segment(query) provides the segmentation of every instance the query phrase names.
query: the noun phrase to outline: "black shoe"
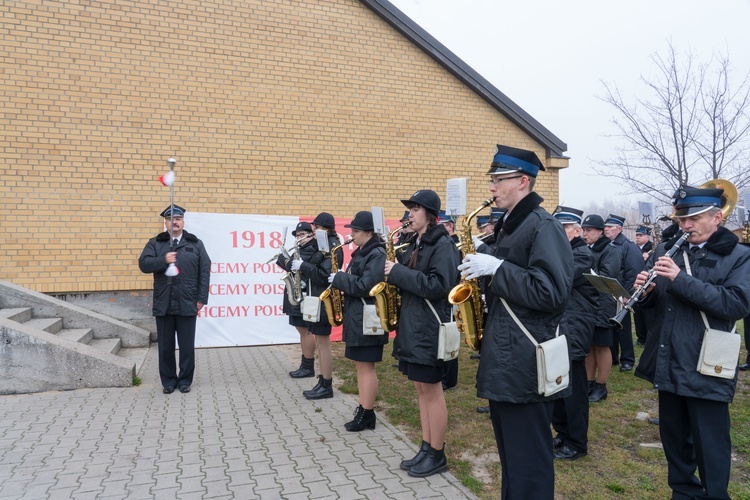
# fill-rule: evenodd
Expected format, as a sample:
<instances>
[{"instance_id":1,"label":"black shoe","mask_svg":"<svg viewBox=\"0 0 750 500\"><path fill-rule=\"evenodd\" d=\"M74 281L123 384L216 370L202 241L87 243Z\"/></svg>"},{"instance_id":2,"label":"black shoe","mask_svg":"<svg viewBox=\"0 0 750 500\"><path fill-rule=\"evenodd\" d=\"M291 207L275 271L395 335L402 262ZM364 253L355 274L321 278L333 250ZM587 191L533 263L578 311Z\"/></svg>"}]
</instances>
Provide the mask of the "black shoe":
<instances>
[{"instance_id":1,"label":"black shoe","mask_svg":"<svg viewBox=\"0 0 750 500\"><path fill-rule=\"evenodd\" d=\"M313 400L331 398L333 397L332 378L328 379L323 378L323 375L319 375L319 382L312 390L304 391L303 396L308 399Z\"/></svg>"},{"instance_id":2,"label":"black shoe","mask_svg":"<svg viewBox=\"0 0 750 500\"><path fill-rule=\"evenodd\" d=\"M423 441L419 451L412 459L402 461L400 464L400 469L408 471L412 467L422 462L426 458L428 450L430 449L430 444Z\"/></svg>"},{"instance_id":3,"label":"black shoe","mask_svg":"<svg viewBox=\"0 0 750 500\"><path fill-rule=\"evenodd\" d=\"M639 340L634 343L635 346L645 346L645 341L641 341Z\"/></svg>"},{"instance_id":4,"label":"black shoe","mask_svg":"<svg viewBox=\"0 0 750 500\"><path fill-rule=\"evenodd\" d=\"M562 446L559 450L555 451L554 456L556 459L573 461L578 459L587 455L586 452L577 451L567 446Z\"/></svg>"},{"instance_id":5,"label":"black shoe","mask_svg":"<svg viewBox=\"0 0 750 500\"><path fill-rule=\"evenodd\" d=\"M181 393L189 393L191 389L191 387L187 385L182 385L184 386L180 386L179 389Z\"/></svg>"},{"instance_id":6,"label":"black shoe","mask_svg":"<svg viewBox=\"0 0 750 500\"><path fill-rule=\"evenodd\" d=\"M592 393L589 397L589 402L592 403L602 401L607 399L608 393L607 389L606 384L597 383Z\"/></svg>"},{"instance_id":7,"label":"black shoe","mask_svg":"<svg viewBox=\"0 0 750 500\"><path fill-rule=\"evenodd\" d=\"M633 369L633 365L628 363L623 363L620 367L620 372L627 372L632 370Z\"/></svg>"},{"instance_id":8,"label":"black shoe","mask_svg":"<svg viewBox=\"0 0 750 500\"><path fill-rule=\"evenodd\" d=\"M366 429L374 430L376 425L376 419L374 410L366 410L360 405L355 413L355 417L352 421L345 424L345 429L350 432L359 432Z\"/></svg>"},{"instance_id":9,"label":"black shoe","mask_svg":"<svg viewBox=\"0 0 750 500\"><path fill-rule=\"evenodd\" d=\"M740 365L739 364L738 369L741 371L746 371L750 370L750 363L745 363Z\"/></svg>"},{"instance_id":10,"label":"black shoe","mask_svg":"<svg viewBox=\"0 0 750 500\"><path fill-rule=\"evenodd\" d=\"M443 450L435 450L434 448L430 447L425 458L419 463L409 468L408 475L412 477L427 477L439 473L444 472L448 470L447 461Z\"/></svg>"},{"instance_id":11,"label":"black shoe","mask_svg":"<svg viewBox=\"0 0 750 500\"><path fill-rule=\"evenodd\" d=\"M587 383L587 388L588 392L587 393L590 397L594 390L596 385L596 381L594 380L588 380Z\"/></svg>"},{"instance_id":12,"label":"black shoe","mask_svg":"<svg viewBox=\"0 0 750 500\"><path fill-rule=\"evenodd\" d=\"M658 427L659 423L659 418L649 418L648 421L650 424L657 425Z\"/></svg>"},{"instance_id":13,"label":"black shoe","mask_svg":"<svg viewBox=\"0 0 750 500\"><path fill-rule=\"evenodd\" d=\"M480 359L480 353L475 353L470 355L470 359Z\"/></svg>"},{"instance_id":14,"label":"black shoe","mask_svg":"<svg viewBox=\"0 0 750 500\"><path fill-rule=\"evenodd\" d=\"M564 443L563 439L558 436L557 436L552 440L553 450L557 450L562 447Z\"/></svg>"},{"instance_id":15,"label":"black shoe","mask_svg":"<svg viewBox=\"0 0 750 500\"><path fill-rule=\"evenodd\" d=\"M442 383L442 387L443 391L446 391L455 389L457 387L454 385L449 385L445 383Z\"/></svg>"},{"instance_id":16,"label":"black shoe","mask_svg":"<svg viewBox=\"0 0 750 500\"><path fill-rule=\"evenodd\" d=\"M170 394L174 392L175 388L174 386L168 386L163 388L163 393L166 394Z\"/></svg>"},{"instance_id":17,"label":"black shoe","mask_svg":"<svg viewBox=\"0 0 750 500\"><path fill-rule=\"evenodd\" d=\"M489 406L482 406L476 408L477 413L490 413L490 409Z\"/></svg>"},{"instance_id":18,"label":"black shoe","mask_svg":"<svg viewBox=\"0 0 750 500\"><path fill-rule=\"evenodd\" d=\"M303 355L300 367L297 370L289 372L290 377L295 378L305 378L314 377L314 358L305 358Z\"/></svg>"}]
</instances>

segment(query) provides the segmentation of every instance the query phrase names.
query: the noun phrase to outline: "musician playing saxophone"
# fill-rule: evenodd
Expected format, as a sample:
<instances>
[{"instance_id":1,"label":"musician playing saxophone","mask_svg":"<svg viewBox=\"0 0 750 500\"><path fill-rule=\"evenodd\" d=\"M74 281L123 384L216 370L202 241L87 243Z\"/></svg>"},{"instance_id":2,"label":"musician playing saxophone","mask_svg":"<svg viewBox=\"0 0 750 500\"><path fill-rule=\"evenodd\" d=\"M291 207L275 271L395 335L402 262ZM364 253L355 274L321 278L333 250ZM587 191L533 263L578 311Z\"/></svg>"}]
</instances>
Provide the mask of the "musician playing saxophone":
<instances>
[{"instance_id":1,"label":"musician playing saxophone","mask_svg":"<svg viewBox=\"0 0 750 500\"><path fill-rule=\"evenodd\" d=\"M401 462L400 467L414 477L425 477L448 470L443 448L447 423L447 410L441 383L443 363L437 357L439 322L451 322L451 307L447 299L448 293L457 281L457 267L459 260L455 245L442 224L436 223L440 207L440 197L432 190L420 190L402 202L410 210L409 219L417 236L396 262L386 260L384 272L389 283L399 288L401 299L398 328L394 345L394 355L399 361L399 368L415 386L418 394L422 429L422 445L418 454L412 459ZM440 317L439 321L428 304L427 299Z\"/></svg>"},{"instance_id":2,"label":"musician playing saxophone","mask_svg":"<svg viewBox=\"0 0 750 500\"><path fill-rule=\"evenodd\" d=\"M374 409L378 386L376 363L382 361L383 346L388 343L388 333L381 330L381 335L365 335L363 329L363 312L365 303L374 306L375 300L368 294L371 288L385 279L383 272L386 254L383 242L374 231L373 218L371 212L360 210L346 227L351 229L351 240L358 248L352 253L351 260L346 272L340 271L328 277L332 287L344 293L344 305L343 340L346 344L345 357L353 361L356 367L359 403L352 420L344 425L347 431L354 432L375 428L376 419Z\"/></svg>"}]
</instances>

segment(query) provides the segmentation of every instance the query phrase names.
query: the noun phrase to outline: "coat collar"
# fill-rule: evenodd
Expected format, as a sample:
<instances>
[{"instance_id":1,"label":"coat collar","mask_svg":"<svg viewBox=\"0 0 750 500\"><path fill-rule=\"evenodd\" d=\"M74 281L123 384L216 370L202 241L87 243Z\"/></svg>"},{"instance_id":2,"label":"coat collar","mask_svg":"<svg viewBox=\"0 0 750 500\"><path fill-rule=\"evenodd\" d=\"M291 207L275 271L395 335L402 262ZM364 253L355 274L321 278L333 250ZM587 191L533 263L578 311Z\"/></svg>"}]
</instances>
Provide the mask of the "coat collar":
<instances>
[{"instance_id":1,"label":"coat collar","mask_svg":"<svg viewBox=\"0 0 750 500\"><path fill-rule=\"evenodd\" d=\"M721 255L729 255L738 243L739 239L736 235L723 226L719 226L716 232L711 235L703 248L708 251ZM673 246L682 234L681 232L665 244L665 249L668 250Z\"/></svg>"},{"instance_id":2,"label":"coat collar","mask_svg":"<svg viewBox=\"0 0 750 500\"><path fill-rule=\"evenodd\" d=\"M198 238L194 235L185 230L183 230L182 238L190 242L194 243L198 241ZM156 241L163 242L170 240L170 233L165 231L161 233L156 236Z\"/></svg>"},{"instance_id":3,"label":"coat collar","mask_svg":"<svg viewBox=\"0 0 750 500\"><path fill-rule=\"evenodd\" d=\"M608 246L612 243L609 239L609 238L603 235L592 245L592 251L599 253L601 252Z\"/></svg>"},{"instance_id":4,"label":"coat collar","mask_svg":"<svg viewBox=\"0 0 750 500\"><path fill-rule=\"evenodd\" d=\"M360 256L364 257L376 248L383 248L384 244L377 235L373 235L373 237L361 247L353 251L351 255L352 259L356 256Z\"/></svg>"},{"instance_id":5,"label":"coat collar","mask_svg":"<svg viewBox=\"0 0 750 500\"><path fill-rule=\"evenodd\" d=\"M573 249L578 248L582 246L586 246L586 244L584 240L580 237L574 237L570 242L572 250Z\"/></svg>"},{"instance_id":6,"label":"coat collar","mask_svg":"<svg viewBox=\"0 0 750 500\"><path fill-rule=\"evenodd\" d=\"M508 215L506 219L502 219L495 225L495 237L501 230L507 234L511 234L525 219L532 212L545 200L536 193L532 191L519 202Z\"/></svg>"},{"instance_id":7,"label":"coat collar","mask_svg":"<svg viewBox=\"0 0 750 500\"><path fill-rule=\"evenodd\" d=\"M423 234L421 238L420 243L430 245L434 245L441 237L449 235L443 224L438 224L430 228Z\"/></svg>"}]
</instances>

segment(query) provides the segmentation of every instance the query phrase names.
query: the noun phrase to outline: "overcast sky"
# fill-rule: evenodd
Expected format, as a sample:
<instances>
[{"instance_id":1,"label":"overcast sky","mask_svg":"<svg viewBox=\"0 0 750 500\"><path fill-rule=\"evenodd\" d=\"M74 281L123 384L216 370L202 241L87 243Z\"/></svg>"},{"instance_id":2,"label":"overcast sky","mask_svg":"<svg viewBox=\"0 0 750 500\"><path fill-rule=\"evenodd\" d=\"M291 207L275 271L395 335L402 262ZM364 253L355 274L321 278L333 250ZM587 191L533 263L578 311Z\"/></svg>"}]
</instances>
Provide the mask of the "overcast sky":
<instances>
[{"instance_id":1,"label":"overcast sky","mask_svg":"<svg viewBox=\"0 0 750 500\"><path fill-rule=\"evenodd\" d=\"M616 83L626 101L643 90L639 78L651 75L656 69L649 56L655 53L665 54L669 38L679 53L691 48L700 62L708 62L714 53L727 54L734 69L733 79L737 84L750 69L750 0L631 0L625 3L596 0L528 0L523 2L504 0L389 0L567 144L571 167L561 172L561 204L583 207L591 203L601 203L624 190L611 180L595 174L592 167L598 161L615 158L614 148L620 140L606 137L616 132L610 122L614 114L613 108L597 99L605 93L601 81ZM636 195L623 200L633 202L643 198Z\"/></svg>"}]
</instances>

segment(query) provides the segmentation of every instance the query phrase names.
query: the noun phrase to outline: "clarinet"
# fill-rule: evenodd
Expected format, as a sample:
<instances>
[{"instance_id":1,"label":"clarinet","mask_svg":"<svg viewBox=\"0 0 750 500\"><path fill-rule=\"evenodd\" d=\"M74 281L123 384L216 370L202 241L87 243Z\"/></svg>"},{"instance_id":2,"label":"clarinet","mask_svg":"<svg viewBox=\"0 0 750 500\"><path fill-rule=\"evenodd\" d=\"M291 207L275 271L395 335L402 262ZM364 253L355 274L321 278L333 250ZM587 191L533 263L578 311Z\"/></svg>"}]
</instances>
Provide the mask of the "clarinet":
<instances>
[{"instance_id":1,"label":"clarinet","mask_svg":"<svg viewBox=\"0 0 750 500\"><path fill-rule=\"evenodd\" d=\"M649 272L646 280L643 284L639 286L624 306L622 310L614 317L609 319L610 324L618 328L622 329L622 322L627 315L632 311L635 304L640 299L657 276L656 271L652 268ZM677 253L684 242L689 238L690 234L686 232L682 234L672 247L666 252L665 256L671 258Z\"/></svg>"}]
</instances>

